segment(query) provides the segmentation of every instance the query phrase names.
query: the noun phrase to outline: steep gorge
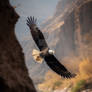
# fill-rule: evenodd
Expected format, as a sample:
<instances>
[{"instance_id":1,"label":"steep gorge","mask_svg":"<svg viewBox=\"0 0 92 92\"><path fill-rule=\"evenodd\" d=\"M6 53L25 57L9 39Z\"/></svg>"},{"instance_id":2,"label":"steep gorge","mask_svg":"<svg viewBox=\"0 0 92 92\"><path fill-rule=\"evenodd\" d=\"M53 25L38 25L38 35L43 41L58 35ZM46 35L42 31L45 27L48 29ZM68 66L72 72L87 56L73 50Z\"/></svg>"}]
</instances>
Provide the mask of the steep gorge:
<instances>
[{"instance_id":1,"label":"steep gorge","mask_svg":"<svg viewBox=\"0 0 92 92\"><path fill-rule=\"evenodd\" d=\"M81 53L85 54L84 56L89 54L90 57L92 53L92 49L90 48L89 47L89 44L87 47L87 43L91 44L90 45L90 47L92 46L91 38L92 30L92 10L92 0L59 0L59 1L56 7L56 11L54 15L52 17L42 24L41 29L45 36L45 32L48 36L46 39L46 40L48 44L51 49L55 50L55 55L61 62L62 63L72 71L72 70L76 71L76 68L78 71L78 65L80 61L79 60L75 61L73 56L77 56L75 57L81 56ZM28 62L29 66L29 72L32 77L33 78L35 83L43 82L42 81L45 74L49 69L47 65L45 63L41 64L41 65L34 62L31 55L32 49L36 48L36 46L31 37L30 42L28 39L27 41L23 41L23 43L22 45L26 54L26 61ZM75 69L70 69L72 66L71 62L72 63L73 63L76 62L75 66L74 64ZM88 51L88 47L90 49ZM63 4L64 2L64 6ZM89 34L86 34L87 33Z\"/></svg>"},{"instance_id":2,"label":"steep gorge","mask_svg":"<svg viewBox=\"0 0 92 92\"><path fill-rule=\"evenodd\" d=\"M44 92L47 90L50 92L92 92L92 73L91 69L92 65L92 0L69 0L70 2L71 3L66 4L62 11L58 11L58 9L55 15L57 16L53 16L52 19L48 20L47 23L44 23L42 29L43 27L44 33L48 33L48 35L49 35L47 40L50 47L55 50L56 54L55 54L56 56L61 62L63 64L71 71L77 74L77 75L78 76L73 79L69 80L65 79L65 81L62 77L62 79L54 73L50 71L46 73L45 80L43 83L38 85L39 89ZM62 6L59 5L62 5L60 2L64 1L68 2L68 0L60 0L59 4L58 3L59 10L62 10ZM51 79L47 79L50 77L51 77ZM44 27L44 24L45 25L47 26ZM69 85L69 89L68 87Z\"/></svg>"}]
</instances>

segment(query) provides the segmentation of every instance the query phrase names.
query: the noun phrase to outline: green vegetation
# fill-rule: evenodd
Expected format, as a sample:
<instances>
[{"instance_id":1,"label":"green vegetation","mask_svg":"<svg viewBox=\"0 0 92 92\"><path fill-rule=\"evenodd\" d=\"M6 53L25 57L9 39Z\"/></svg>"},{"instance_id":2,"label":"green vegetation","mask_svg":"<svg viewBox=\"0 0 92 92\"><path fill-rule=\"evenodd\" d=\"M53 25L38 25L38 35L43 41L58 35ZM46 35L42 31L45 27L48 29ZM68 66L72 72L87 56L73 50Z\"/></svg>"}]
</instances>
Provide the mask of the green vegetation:
<instances>
[{"instance_id":1,"label":"green vegetation","mask_svg":"<svg viewBox=\"0 0 92 92\"><path fill-rule=\"evenodd\" d=\"M57 81L54 83L53 90L57 87L58 87L63 83L61 81Z\"/></svg>"},{"instance_id":2,"label":"green vegetation","mask_svg":"<svg viewBox=\"0 0 92 92\"><path fill-rule=\"evenodd\" d=\"M71 92L79 92L79 90L81 90L84 86L86 82L85 80L81 80L78 82L77 83L71 90Z\"/></svg>"}]
</instances>

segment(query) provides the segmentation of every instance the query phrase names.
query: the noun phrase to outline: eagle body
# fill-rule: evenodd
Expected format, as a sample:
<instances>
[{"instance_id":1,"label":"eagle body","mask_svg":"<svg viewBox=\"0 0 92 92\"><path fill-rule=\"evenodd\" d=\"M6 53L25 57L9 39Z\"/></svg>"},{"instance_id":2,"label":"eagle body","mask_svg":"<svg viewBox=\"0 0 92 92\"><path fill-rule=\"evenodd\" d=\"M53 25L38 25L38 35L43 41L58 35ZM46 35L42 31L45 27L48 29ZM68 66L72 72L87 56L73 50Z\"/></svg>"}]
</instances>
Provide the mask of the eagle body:
<instances>
[{"instance_id":1,"label":"eagle body","mask_svg":"<svg viewBox=\"0 0 92 92\"><path fill-rule=\"evenodd\" d=\"M67 69L68 68L63 67L65 66L61 64L54 55L54 51L49 49L49 48L43 34L39 29L36 24L37 19L36 19L33 17L28 17L27 20L27 24L30 29L31 34L33 39L35 43L39 49L39 51L37 50L33 50L32 55L35 61L39 63L42 63L43 61L44 60L49 67L56 73L61 76L65 78L70 78L75 77L75 74L70 73Z\"/></svg>"},{"instance_id":2,"label":"eagle body","mask_svg":"<svg viewBox=\"0 0 92 92\"><path fill-rule=\"evenodd\" d=\"M54 54L54 51L53 50L49 50L48 48L44 49L43 51L39 51L35 49L33 49L32 55L34 60L38 63L42 63L44 58L47 56L51 55L49 54Z\"/></svg>"}]
</instances>

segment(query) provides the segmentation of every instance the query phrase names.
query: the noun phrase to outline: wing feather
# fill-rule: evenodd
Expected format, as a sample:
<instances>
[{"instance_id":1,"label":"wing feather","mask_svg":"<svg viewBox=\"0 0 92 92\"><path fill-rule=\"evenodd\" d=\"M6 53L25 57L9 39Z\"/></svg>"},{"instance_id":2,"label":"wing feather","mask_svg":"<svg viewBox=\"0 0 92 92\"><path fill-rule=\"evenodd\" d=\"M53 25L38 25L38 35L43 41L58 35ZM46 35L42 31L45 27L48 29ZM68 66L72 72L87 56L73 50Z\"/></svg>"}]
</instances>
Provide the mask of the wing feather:
<instances>
[{"instance_id":1,"label":"wing feather","mask_svg":"<svg viewBox=\"0 0 92 92\"><path fill-rule=\"evenodd\" d=\"M60 62L56 59L54 55L50 55L50 54L44 58L48 66L55 72L65 78L70 78L75 76L75 74L71 74Z\"/></svg>"},{"instance_id":2,"label":"wing feather","mask_svg":"<svg viewBox=\"0 0 92 92\"><path fill-rule=\"evenodd\" d=\"M32 37L39 49L41 51L44 49L48 48L48 46L43 35L43 34L39 29L36 24L37 19L36 19L33 17L28 17L27 19L27 23L26 23L29 27L31 31Z\"/></svg>"}]
</instances>

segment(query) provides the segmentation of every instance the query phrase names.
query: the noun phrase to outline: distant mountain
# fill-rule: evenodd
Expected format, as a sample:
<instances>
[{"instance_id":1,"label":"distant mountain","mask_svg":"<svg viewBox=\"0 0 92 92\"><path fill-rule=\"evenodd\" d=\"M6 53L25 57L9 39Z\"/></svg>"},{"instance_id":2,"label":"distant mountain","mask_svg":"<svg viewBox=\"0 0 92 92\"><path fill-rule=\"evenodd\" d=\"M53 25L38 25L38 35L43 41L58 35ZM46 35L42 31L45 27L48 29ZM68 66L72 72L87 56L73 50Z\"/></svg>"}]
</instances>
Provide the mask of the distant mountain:
<instances>
[{"instance_id":1,"label":"distant mountain","mask_svg":"<svg viewBox=\"0 0 92 92\"><path fill-rule=\"evenodd\" d=\"M77 0L59 0L59 1L56 7L56 11L54 15L54 17L57 17L63 13L66 8L66 7L70 6L71 3Z\"/></svg>"}]
</instances>

